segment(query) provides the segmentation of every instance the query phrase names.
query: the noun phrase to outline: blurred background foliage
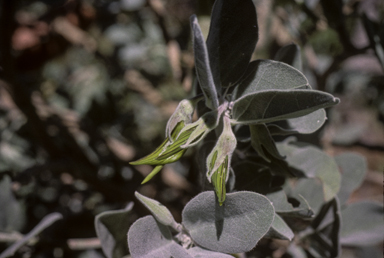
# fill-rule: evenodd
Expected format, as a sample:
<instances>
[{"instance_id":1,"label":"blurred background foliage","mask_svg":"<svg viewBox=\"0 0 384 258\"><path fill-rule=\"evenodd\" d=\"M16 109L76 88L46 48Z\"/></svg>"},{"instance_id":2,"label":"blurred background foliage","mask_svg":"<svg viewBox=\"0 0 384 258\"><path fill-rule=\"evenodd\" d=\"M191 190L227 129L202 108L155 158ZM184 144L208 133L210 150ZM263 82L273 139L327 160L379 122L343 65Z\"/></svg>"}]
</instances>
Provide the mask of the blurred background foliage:
<instances>
[{"instance_id":1,"label":"blurred background foliage","mask_svg":"<svg viewBox=\"0 0 384 258\"><path fill-rule=\"evenodd\" d=\"M132 194L136 190L167 205L178 222L182 208L191 198L202 190L193 150L189 150L179 162L166 166L158 177L141 187L140 182L152 169L148 166L129 166L129 162L147 154L163 141L166 122L180 100L194 94L194 68L189 25L189 16L196 13L204 33L208 35L209 17L214 0L39 0L0 0L0 252L27 233L49 213L60 212L64 218L29 240L17 253L15 257L103 257L94 229L94 217L102 211L123 208L130 201L135 202L132 221L149 213L137 202ZM301 46L305 74L314 88L330 92L341 99L341 104L328 111L328 122L318 133L297 138L322 146L329 155L352 150L360 153L368 159L368 172L362 187L355 192L350 202L362 199L382 201L382 189L384 162L384 1L378 0L254 0L257 9L260 32L260 39L253 58L272 58L280 47L293 42ZM364 250L346 249L342 257L363 257Z\"/></svg>"}]
</instances>

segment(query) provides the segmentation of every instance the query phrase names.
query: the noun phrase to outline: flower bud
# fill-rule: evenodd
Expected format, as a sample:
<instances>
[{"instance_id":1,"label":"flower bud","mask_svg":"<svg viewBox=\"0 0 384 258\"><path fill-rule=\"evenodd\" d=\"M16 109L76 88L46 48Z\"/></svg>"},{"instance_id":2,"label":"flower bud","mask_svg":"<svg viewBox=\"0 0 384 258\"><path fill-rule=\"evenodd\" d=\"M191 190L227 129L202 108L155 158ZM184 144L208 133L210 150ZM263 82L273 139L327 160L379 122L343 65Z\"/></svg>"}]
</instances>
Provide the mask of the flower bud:
<instances>
[{"instance_id":1,"label":"flower bud","mask_svg":"<svg viewBox=\"0 0 384 258\"><path fill-rule=\"evenodd\" d=\"M180 102L177 107L175 111L169 119L167 123L166 130L166 137L169 138L172 143L173 140L171 134L176 126L181 122L184 122L184 124L189 124L192 120L192 116L194 112L195 106L200 99L201 101L201 96L190 99L185 99L181 101Z\"/></svg>"},{"instance_id":2,"label":"flower bud","mask_svg":"<svg viewBox=\"0 0 384 258\"><path fill-rule=\"evenodd\" d=\"M168 138L153 152L145 157L140 159L136 161L130 162L131 165L140 165L144 164L149 165L162 165L174 162L181 158L184 153L187 149L182 149L180 146L185 143L192 131L191 130L180 133L184 126L184 122L179 122L174 129L170 137L174 139L173 143L170 140L170 138Z\"/></svg>"},{"instance_id":3,"label":"flower bud","mask_svg":"<svg viewBox=\"0 0 384 258\"><path fill-rule=\"evenodd\" d=\"M226 192L225 185L226 181L227 183L229 173L231 158L237 144L236 138L232 131L229 117L224 116L224 122L223 131L219 138L215 146L207 158L207 175L208 181L213 183L217 195L221 206L224 201Z\"/></svg>"},{"instance_id":4,"label":"flower bud","mask_svg":"<svg viewBox=\"0 0 384 258\"><path fill-rule=\"evenodd\" d=\"M212 111L206 113L196 121L193 123L186 125L182 130L180 134L181 134L186 131L192 130L192 132L186 141L181 147L184 148L192 147L193 146L200 142L209 132L217 127L219 119L219 115L217 111Z\"/></svg>"}]
</instances>

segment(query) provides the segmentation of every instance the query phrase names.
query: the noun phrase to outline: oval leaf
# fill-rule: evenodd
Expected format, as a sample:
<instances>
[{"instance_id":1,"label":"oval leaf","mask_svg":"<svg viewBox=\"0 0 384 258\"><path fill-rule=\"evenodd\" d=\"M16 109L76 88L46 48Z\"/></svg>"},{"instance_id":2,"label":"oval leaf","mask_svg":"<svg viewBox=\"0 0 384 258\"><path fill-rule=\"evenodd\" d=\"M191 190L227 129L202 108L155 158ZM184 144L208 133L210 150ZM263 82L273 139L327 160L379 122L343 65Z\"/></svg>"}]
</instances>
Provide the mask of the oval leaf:
<instances>
[{"instance_id":1,"label":"oval leaf","mask_svg":"<svg viewBox=\"0 0 384 258\"><path fill-rule=\"evenodd\" d=\"M364 157L356 153L344 153L335 157L335 160L340 170L342 176L340 189L338 193L338 197L341 205L345 203L348 199L351 193L360 186L363 181L367 167L366 161Z\"/></svg>"},{"instance_id":2,"label":"oval leaf","mask_svg":"<svg viewBox=\"0 0 384 258\"><path fill-rule=\"evenodd\" d=\"M214 80L212 74L210 65L209 60L207 47L200 27L197 20L197 18L194 14L190 19L193 36L193 43L195 62L195 67L198 80L201 88L203 92L206 99L206 106L212 109L216 109L218 106L218 98Z\"/></svg>"},{"instance_id":3,"label":"oval leaf","mask_svg":"<svg viewBox=\"0 0 384 258\"><path fill-rule=\"evenodd\" d=\"M213 7L210 27L207 44L211 66L218 92L221 87L228 87L233 85L239 80L246 70L257 42L258 38L258 26L255 6L251 0L216 0Z\"/></svg>"},{"instance_id":4,"label":"oval leaf","mask_svg":"<svg viewBox=\"0 0 384 258\"><path fill-rule=\"evenodd\" d=\"M247 95L235 101L233 106L232 117L234 123L250 124L271 122L275 121L303 116L319 109L332 106L340 102L330 94L324 92L312 90L269 90Z\"/></svg>"},{"instance_id":5,"label":"oval leaf","mask_svg":"<svg viewBox=\"0 0 384 258\"><path fill-rule=\"evenodd\" d=\"M270 90L304 89L310 89L310 86L305 76L298 70L284 63L271 60L256 60L250 63L245 75L245 78L236 89L234 96L236 101L239 98L255 93L259 91Z\"/></svg>"},{"instance_id":6,"label":"oval leaf","mask_svg":"<svg viewBox=\"0 0 384 258\"><path fill-rule=\"evenodd\" d=\"M215 193L212 191L201 193L190 201L185 207L182 214L183 224L190 234L194 242L198 245L210 250L227 253L233 253L246 252L252 249L257 243L268 231L272 223L275 214L274 209L271 203L265 196L251 192L239 192L227 194L226 200L221 207L215 197Z\"/></svg>"},{"instance_id":7,"label":"oval leaf","mask_svg":"<svg viewBox=\"0 0 384 258\"><path fill-rule=\"evenodd\" d=\"M331 200L338 192L340 188L341 180L341 176L337 165L334 159L319 149L312 146L300 147L290 144L285 143L277 144L278 149L281 154L286 156L286 160L290 166L296 169L301 171L306 176L310 178L317 178L321 180L323 189L324 196L324 200L327 201Z\"/></svg>"},{"instance_id":8,"label":"oval leaf","mask_svg":"<svg viewBox=\"0 0 384 258\"><path fill-rule=\"evenodd\" d=\"M341 234L341 238L340 240L342 245L364 246L369 245L373 245L381 243L384 239L384 227L383 218L384 214L383 205L379 203L373 202L360 202L349 205L346 209L342 210L341 214L342 218Z\"/></svg>"},{"instance_id":9,"label":"oval leaf","mask_svg":"<svg viewBox=\"0 0 384 258\"><path fill-rule=\"evenodd\" d=\"M266 235L266 237L287 240L291 241L293 239L294 235L293 231L291 229L281 217L277 214L275 214L274 220L272 224L270 229Z\"/></svg>"},{"instance_id":10,"label":"oval leaf","mask_svg":"<svg viewBox=\"0 0 384 258\"><path fill-rule=\"evenodd\" d=\"M128 235L128 244L131 256L136 258L152 258L154 257L159 258L180 257L193 258L185 250L172 239L172 235L168 227L157 222L151 215L144 217L139 219L133 224L129 230Z\"/></svg>"},{"instance_id":11,"label":"oval leaf","mask_svg":"<svg viewBox=\"0 0 384 258\"><path fill-rule=\"evenodd\" d=\"M174 227L172 228L176 229L178 224L174 219L172 215L168 209L163 205L155 200L152 199L142 195L140 193L136 192L135 193L136 198L143 204L143 205L147 207L149 211L150 211L157 221L164 225Z\"/></svg>"},{"instance_id":12,"label":"oval leaf","mask_svg":"<svg viewBox=\"0 0 384 258\"><path fill-rule=\"evenodd\" d=\"M291 44L286 45L279 49L274 58L274 60L278 61L283 62L301 71L302 71L302 67L301 54L300 48L297 44L293 43Z\"/></svg>"},{"instance_id":13,"label":"oval leaf","mask_svg":"<svg viewBox=\"0 0 384 258\"><path fill-rule=\"evenodd\" d=\"M226 254L221 253L207 250L199 247L194 247L190 249L188 249L188 253L194 258L204 258L208 257L211 258L233 258L233 256Z\"/></svg>"},{"instance_id":14,"label":"oval leaf","mask_svg":"<svg viewBox=\"0 0 384 258\"><path fill-rule=\"evenodd\" d=\"M289 119L287 121L289 125L290 129L302 134L309 134L314 132L318 130L325 122L327 118L326 113L324 109L320 109L304 116L295 118Z\"/></svg>"},{"instance_id":15,"label":"oval leaf","mask_svg":"<svg viewBox=\"0 0 384 258\"><path fill-rule=\"evenodd\" d=\"M100 240L102 249L107 258L117 258L122 257L128 253L128 250L126 244L126 235L131 223L132 223L130 215L131 211L133 207L133 202L130 202L125 209L118 210L112 211L108 211L98 214L95 218L95 227L97 236Z\"/></svg>"}]
</instances>

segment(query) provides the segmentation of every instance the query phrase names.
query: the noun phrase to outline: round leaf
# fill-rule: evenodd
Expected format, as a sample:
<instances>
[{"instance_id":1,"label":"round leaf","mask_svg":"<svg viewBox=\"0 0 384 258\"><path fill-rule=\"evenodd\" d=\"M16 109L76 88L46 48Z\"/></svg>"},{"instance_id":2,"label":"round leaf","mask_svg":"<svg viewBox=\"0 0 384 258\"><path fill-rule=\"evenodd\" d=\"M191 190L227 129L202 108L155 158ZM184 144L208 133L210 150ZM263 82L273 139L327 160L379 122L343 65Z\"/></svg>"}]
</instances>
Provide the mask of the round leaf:
<instances>
[{"instance_id":1,"label":"round leaf","mask_svg":"<svg viewBox=\"0 0 384 258\"><path fill-rule=\"evenodd\" d=\"M183 224L190 234L194 242L198 245L210 250L227 253L233 253L246 252L252 249L257 243L268 231L273 221L275 213L272 204L265 196L251 192L239 192L227 194L226 200L221 207L215 197L215 193L212 191L201 193L190 201L185 207L182 214Z\"/></svg>"},{"instance_id":2,"label":"round leaf","mask_svg":"<svg viewBox=\"0 0 384 258\"><path fill-rule=\"evenodd\" d=\"M185 250L172 239L172 235L168 227L161 224L156 221L151 215L138 219L131 227L128 233L128 244L130 251L131 256L137 258L152 258L154 257L159 258L180 257L193 258Z\"/></svg>"},{"instance_id":3,"label":"round leaf","mask_svg":"<svg viewBox=\"0 0 384 258\"><path fill-rule=\"evenodd\" d=\"M360 202L349 205L346 209L342 210L341 214L342 218L341 237L341 245L351 245L358 246L373 245L381 243L384 239L384 227L383 218L384 214L383 205L379 203L371 202Z\"/></svg>"}]
</instances>

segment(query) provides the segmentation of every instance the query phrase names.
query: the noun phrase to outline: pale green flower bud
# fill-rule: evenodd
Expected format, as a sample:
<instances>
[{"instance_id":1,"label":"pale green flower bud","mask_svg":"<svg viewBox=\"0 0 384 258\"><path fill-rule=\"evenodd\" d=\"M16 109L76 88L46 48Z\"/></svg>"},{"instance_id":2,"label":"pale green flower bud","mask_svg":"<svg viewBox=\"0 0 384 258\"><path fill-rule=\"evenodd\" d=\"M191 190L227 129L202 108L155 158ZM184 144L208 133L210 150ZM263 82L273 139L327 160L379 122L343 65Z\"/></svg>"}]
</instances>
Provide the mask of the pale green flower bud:
<instances>
[{"instance_id":1,"label":"pale green flower bud","mask_svg":"<svg viewBox=\"0 0 384 258\"><path fill-rule=\"evenodd\" d=\"M213 183L215 188L216 193L218 197L220 205L224 202L226 193L225 184L227 182L229 173L231 158L237 144L236 138L232 130L229 117L225 116L223 117L224 121L223 131L218 139L215 146L207 158L207 175L208 181Z\"/></svg>"},{"instance_id":2,"label":"pale green flower bud","mask_svg":"<svg viewBox=\"0 0 384 258\"><path fill-rule=\"evenodd\" d=\"M181 144L181 148L186 148L191 147L199 143L209 132L217 127L219 120L219 116L220 116L217 111L212 111L206 113L196 121L185 126L180 133L181 134L186 131L193 130L186 142L182 145Z\"/></svg>"},{"instance_id":3,"label":"pale green flower bud","mask_svg":"<svg viewBox=\"0 0 384 258\"><path fill-rule=\"evenodd\" d=\"M177 107L175 111L169 119L167 123L166 130L166 137L170 139L170 142L173 142L173 137L172 139L171 134L176 126L181 122L184 122L184 124L188 124L191 123L193 114L197 103L199 101L203 98L202 96L198 96L190 99L185 99L181 101L180 102Z\"/></svg>"}]
</instances>

